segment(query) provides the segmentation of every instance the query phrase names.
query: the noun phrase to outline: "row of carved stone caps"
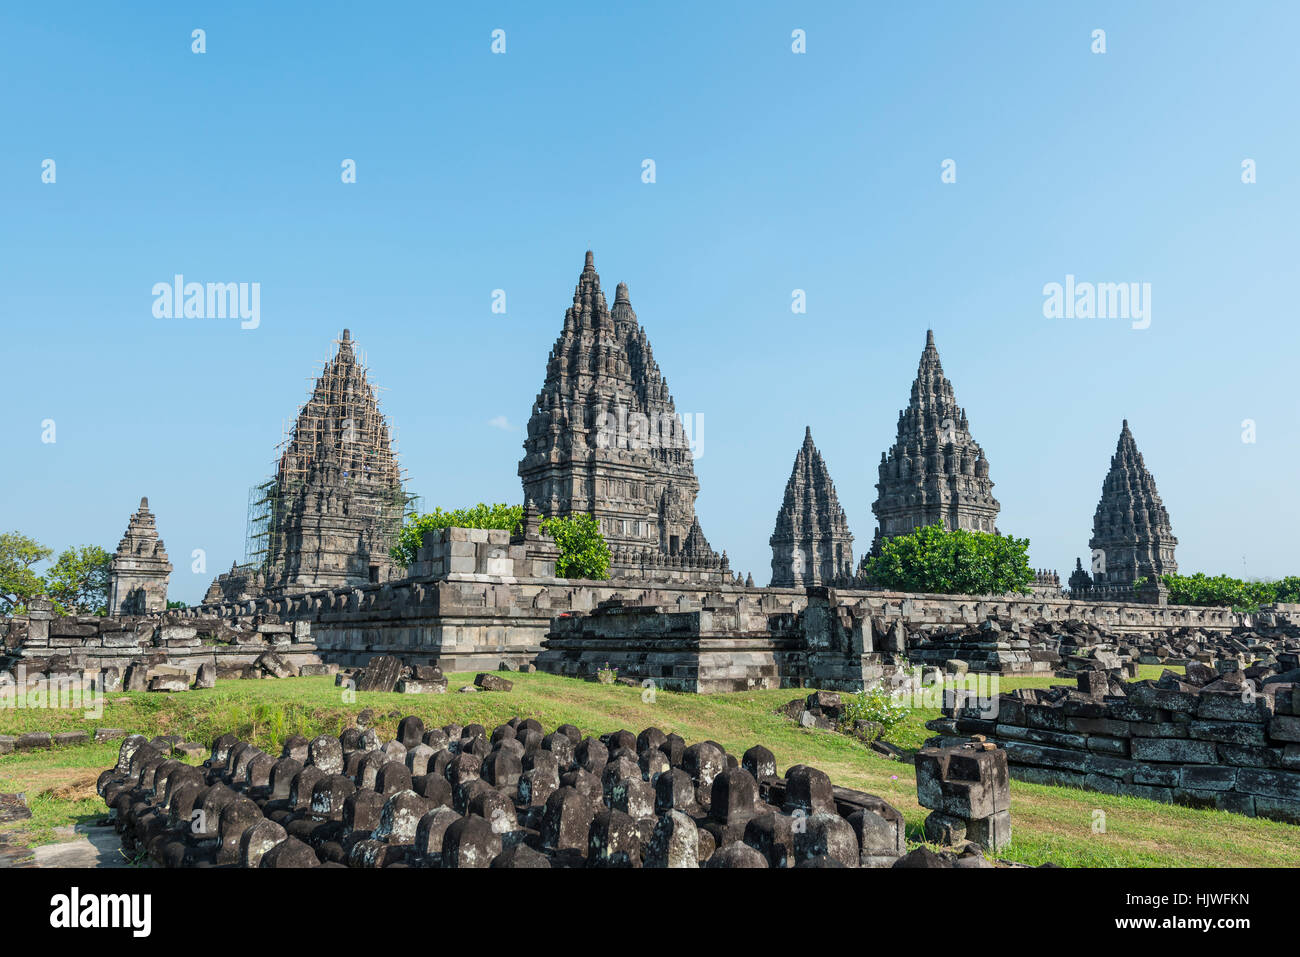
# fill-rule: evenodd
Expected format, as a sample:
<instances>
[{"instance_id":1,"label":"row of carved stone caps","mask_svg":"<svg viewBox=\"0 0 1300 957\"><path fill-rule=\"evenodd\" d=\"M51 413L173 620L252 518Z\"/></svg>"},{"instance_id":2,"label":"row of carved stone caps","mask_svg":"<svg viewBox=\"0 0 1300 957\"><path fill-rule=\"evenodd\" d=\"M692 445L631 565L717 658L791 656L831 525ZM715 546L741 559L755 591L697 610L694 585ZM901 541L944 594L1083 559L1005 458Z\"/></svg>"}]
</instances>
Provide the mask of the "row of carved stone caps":
<instances>
[{"instance_id":1,"label":"row of carved stone caps","mask_svg":"<svg viewBox=\"0 0 1300 957\"><path fill-rule=\"evenodd\" d=\"M866 793L833 787L825 773L798 765L779 780L770 750L755 746L738 762L712 741L686 747L681 738L652 728L635 737L625 730L586 740L569 724L544 737L540 723L515 719L487 733L481 725L425 730L419 718L408 717L399 724L399 739L381 746L374 732L351 728L338 738L290 738L279 761L227 735L214 742L212 757L201 770L169 760L139 736L124 741L116 767L101 774L98 785L129 850L143 850L168 865L316 866L320 860L366 867L412 862L454 867L582 865L639 866L644 853L646 866L793 867L798 860L818 866L889 866L905 851L904 819L897 809ZM666 854L655 838L671 838L679 853Z\"/></svg>"}]
</instances>

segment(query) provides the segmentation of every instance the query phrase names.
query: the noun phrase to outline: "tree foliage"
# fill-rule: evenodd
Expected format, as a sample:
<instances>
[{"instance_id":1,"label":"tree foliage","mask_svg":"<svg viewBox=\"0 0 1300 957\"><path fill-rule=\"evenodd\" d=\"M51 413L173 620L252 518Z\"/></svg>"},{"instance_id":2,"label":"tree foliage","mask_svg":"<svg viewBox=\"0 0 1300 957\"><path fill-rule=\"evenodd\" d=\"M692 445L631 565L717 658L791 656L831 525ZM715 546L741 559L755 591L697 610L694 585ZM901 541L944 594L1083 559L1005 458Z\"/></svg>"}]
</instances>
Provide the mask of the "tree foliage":
<instances>
[{"instance_id":1,"label":"tree foliage","mask_svg":"<svg viewBox=\"0 0 1300 957\"><path fill-rule=\"evenodd\" d=\"M31 598L50 597L58 614L80 613L107 614L111 554L99 546L70 547L60 553L43 576L33 568L52 557L54 551L18 531L0 535L0 615L22 614Z\"/></svg>"},{"instance_id":2,"label":"tree foliage","mask_svg":"<svg viewBox=\"0 0 1300 957\"><path fill-rule=\"evenodd\" d=\"M390 552L393 561L405 569L415 561L425 533L432 530L452 527L508 530L513 536L522 529L523 505L491 504L480 503L472 507L445 511L436 506L433 512L409 517Z\"/></svg>"},{"instance_id":3,"label":"tree foliage","mask_svg":"<svg viewBox=\"0 0 1300 957\"><path fill-rule=\"evenodd\" d=\"M1271 581L1246 581L1225 575L1209 576L1199 572L1189 576L1168 573L1160 578L1168 590L1168 601L1173 604L1230 607L1236 611L1250 613L1267 604L1300 602L1300 577L1293 576Z\"/></svg>"},{"instance_id":4,"label":"tree foliage","mask_svg":"<svg viewBox=\"0 0 1300 957\"><path fill-rule=\"evenodd\" d=\"M577 514L572 516L548 518L541 523L541 530L553 537L560 551L556 566L556 573L559 577L603 580L608 577L611 554L607 543L601 534L597 520L590 514Z\"/></svg>"},{"instance_id":5,"label":"tree foliage","mask_svg":"<svg viewBox=\"0 0 1300 957\"><path fill-rule=\"evenodd\" d=\"M0 534L0 613L7 615L20 613L30 599L45 594L45 581L31 568L52 556L53 551L18 531Z\"/></svg>"},{"instance_id":6,"label":"tree foliage","mask_svg":"<svg viewBox=\"0 0 1300 957\"><path fill-rule=\"evenodd\" d=\"M908 534L884 539L879 555L869 556L863 563L872 582L893 590L947 594L1001 594L1010 592L1027 593L1035 577L1027 558L1028 540L965 529L947 530L939 523L914 530Z\"/></svg>"},{"instance_id":7,"label":"tree foliage","mask_svg":"<svg viewBox=\"0 0 1300 957\"><path fill-rule=\"evenodd\" d=\"M65 549L59 555L45 576L46 593L62 613L78 613L107 614L110 566L113 556L101 547L92 545Z\"/></svg>"}]
</instances>

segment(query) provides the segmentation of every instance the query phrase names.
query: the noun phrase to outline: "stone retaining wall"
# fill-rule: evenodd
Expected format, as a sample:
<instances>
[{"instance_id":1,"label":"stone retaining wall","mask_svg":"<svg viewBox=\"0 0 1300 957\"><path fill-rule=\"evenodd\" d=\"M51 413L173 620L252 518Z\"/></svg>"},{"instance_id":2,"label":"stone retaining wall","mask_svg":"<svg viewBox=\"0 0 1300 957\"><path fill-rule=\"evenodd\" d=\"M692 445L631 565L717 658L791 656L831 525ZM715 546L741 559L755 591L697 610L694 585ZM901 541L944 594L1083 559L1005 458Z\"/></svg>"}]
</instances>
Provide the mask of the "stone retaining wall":
<instances>
[{"instance_id":1,"label":"stone retaining wall","mask_svg":"<svg viewBox=\"0 0 1300 957\"><path fill-rule=\"evenodd\" d=\"M1213 808L1300 824L1300 693L1294 683L1295 669L1267 678L1246 690L1252 679L1235 670L1220 677L1213 669L1192 663L1188 675L1204 680L1204 687L1170 678L1126 684L1102 671L1083 672L1078 679L1078 689L1024 690L998 696L995 707L983 708L960 692L952 696L944 717L926 725L942 735L935 743L954 744L965 735L983 735L1006 750L1012 776L1022 781L1075 787L1197 807Z\"/></svg>"}]
</instances>

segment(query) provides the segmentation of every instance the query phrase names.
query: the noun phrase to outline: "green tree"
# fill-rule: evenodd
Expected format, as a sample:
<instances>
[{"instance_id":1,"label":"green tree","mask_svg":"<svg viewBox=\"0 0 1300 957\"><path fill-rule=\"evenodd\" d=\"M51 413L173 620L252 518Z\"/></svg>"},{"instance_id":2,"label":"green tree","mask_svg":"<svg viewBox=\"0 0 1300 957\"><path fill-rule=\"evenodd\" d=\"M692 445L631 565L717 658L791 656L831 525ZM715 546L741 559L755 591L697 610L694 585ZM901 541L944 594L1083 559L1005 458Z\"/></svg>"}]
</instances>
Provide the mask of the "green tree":
<instances>
[{"instance_id":1,"label":"green tree","mask_svg":"<svg viewBox=\"0 0 1300 957\"><path fill-rule=\"evenodd\" d=\"M29 599L45 594L45 581L32 570L32 566L49 558L53 551L21 533L15 532L0 534L0 613L7 615L22 613Z\"/></svg>"},{"instance_id":2,"label":"green tree","mask_svg":"<svg viewBox=\"0 0 1300 957\"><path fill-rule=\"evenodd\" d=\"M1002 594L1010 592L1027 593L1035 577L1027 558L1028 540L963 529L948 531L940 523L914 530L908 534L885 539L878 555L868 557L864 563L870 579L876 584L893 590L949 594Z\"/></svg>"},{"instance_id":3,"label":"green tree","mask_svg":"<svg viewBox=\"0 0 1300 957\"><path fill-rule=\"evenodd\" d=\"M553 537L560 551L556 564L556 572L559 577L603 580L608 577L611 554L607 543L601 534L597 520L590 514L577 514L569 517L556 517L545 519L541 524L541 530Z\"/></svg>"},{"instance_id":4,"label":"green tree","mask_svg":"<svg viewBox=\"0 0 1300 957\"><path fill-rule=\"evenodd\" d=\"M46 575L46 592L55 603L61 613L78 613L107 614L109 583L109 569L113 556L100 547L93 545L69 548L60 553Z\"/></svg>"},{"instance_id":5,"label":"green tree","mask_svg":"<svg viewBox=\"0 0 1300 957\"><path fill-rule=\"evenodd\" d=\"M451 527L493 529L507 530L513 535L521 532L523 519L523 505L491 504L480 503L472 507L445 511L437 506L433 512L409 517L399 534L397 541L390 550L390 555L395 563L404 568L408 567L415 561L425 533L432 530Z\"/></svg>"}]
</instances>

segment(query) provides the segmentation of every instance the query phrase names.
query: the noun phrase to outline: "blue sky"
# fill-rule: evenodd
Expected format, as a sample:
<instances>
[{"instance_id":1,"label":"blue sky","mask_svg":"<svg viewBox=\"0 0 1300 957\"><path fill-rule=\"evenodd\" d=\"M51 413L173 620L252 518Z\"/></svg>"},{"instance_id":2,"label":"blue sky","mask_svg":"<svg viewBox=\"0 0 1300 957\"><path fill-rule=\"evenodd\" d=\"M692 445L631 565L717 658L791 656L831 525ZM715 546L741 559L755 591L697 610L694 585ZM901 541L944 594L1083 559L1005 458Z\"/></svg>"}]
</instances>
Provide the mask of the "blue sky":
<instances>
[{"instance_id":1,"label":"blue sky","mask_svg":"<svg viewBox=\"0 0 1300 957\"><path fill-rule=\"evenodd\" d=\"M608 291L624 280L680 410L705 418L698 512L709 541L762 584L770 577L769 534L806 424L832 471L860 552L871 544L876 474L931 326L948 374L990 461L1003 532L1031 538L1031 562L1066 573L1085 547L1121 420L1127 417L1173 520L1181 570L1269 576L1295 573L1297 439L1295 378L1300 67L1292 49L1300 12L1294 4L746 4L387 4L132 4L130 14L96 4L6 5L0 15L0 310L4 347L0 521L57 548L91 542L114 548L140 495L148 495L174 564L171 597L197 601L213 575L243 555L248 488L271 473L275 445L344 326L367 355L415 491L429 507L518 500L522 430L588 247ZM178 273L196 281L261 283L261 323L154 318L151 288ZM1043 317L1043 286L1069 275L1088 282L1150 282L1152 323ZM506 290L507 314L492 314L492 290ZM342 160L356 160L357 183L341 183ZM807 313L791 313L792 290L806 290ZM806 30L807 53L792 53L792 30ZM206 53L191 53L193 29L206 30ZM1106 30L1106 53L1091 53L1093 29ZM492 30L505 30L506 54L491 53ZM943 160L956 161L956 183L940 182ZM1241 183L1246 158L1256 161L1257 183ZM656 161L656 183L641 182L645 158ZM206 572L190 571L196 548L207 552ZM56 442L41 442L44 419L56 421ZM1242 442L1242 420L1255 420L1256 442ZM42 183L43 160L55 160L56 182Z\"/></svg>"}]
</instances>

